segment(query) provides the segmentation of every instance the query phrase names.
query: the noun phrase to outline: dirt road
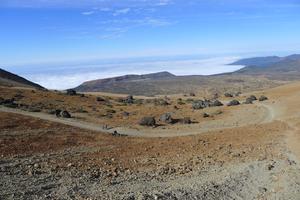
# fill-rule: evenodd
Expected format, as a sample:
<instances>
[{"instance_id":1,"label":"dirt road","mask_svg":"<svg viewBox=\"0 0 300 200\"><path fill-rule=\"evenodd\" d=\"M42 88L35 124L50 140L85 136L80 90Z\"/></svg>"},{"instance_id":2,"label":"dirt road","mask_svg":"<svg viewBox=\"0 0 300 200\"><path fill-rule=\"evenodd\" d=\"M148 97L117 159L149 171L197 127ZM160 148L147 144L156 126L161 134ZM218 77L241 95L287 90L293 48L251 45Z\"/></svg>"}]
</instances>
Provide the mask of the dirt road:
<instances>
[{"instance_id":1,"label":"dirt road","mask_svg":"<svg viewBox=\"0 0 300 200\"><path fill-rule=\"evenodd\" d=\"M28 112L18 109L14 109L0 106L0 111L3 112L14 113L37 118L49 121L63 124L87 130L96 131L112 134L115 131L123 135L139 137L172 137L194 135L204 133L210 131L214 131L223 130L227 128L233 128L246 126L252 124L257 124L272 122L275 116L274 106L265 104L259 103L258 102L255 117L246 116L249 114L248 110L242 109L242 113L237 116L233 116L220 120L215 120L204 123L198 124L184 125L186 126L179 125L175 125L170 128L161 127L153 128L148 128L132 129L125 127L112 127L108 129L104 128L104 124L98 124L90 123L82 121L72 118L73 119L58 118L54 115L51 115L39 112ZM239 116L241 115L245 116L242 118Z\"/></svg>"}]
</instances>

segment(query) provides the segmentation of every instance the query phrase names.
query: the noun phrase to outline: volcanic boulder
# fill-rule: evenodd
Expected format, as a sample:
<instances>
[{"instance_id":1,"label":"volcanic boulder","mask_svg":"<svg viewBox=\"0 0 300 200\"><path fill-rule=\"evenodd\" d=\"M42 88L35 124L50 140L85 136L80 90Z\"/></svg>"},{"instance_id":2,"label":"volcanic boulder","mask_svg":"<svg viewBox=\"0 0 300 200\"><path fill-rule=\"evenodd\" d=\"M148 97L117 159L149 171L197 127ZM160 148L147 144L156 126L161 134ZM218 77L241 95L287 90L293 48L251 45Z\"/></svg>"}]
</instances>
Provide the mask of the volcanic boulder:
<instances>
[{"instance_id":1,"label":"volcanic boulder","mask_svg":"<svg viewBox=\"0 0 300 200\"><path fill-rule=\"evenodd\" d=\"M156 121L154 117L144 117L139 121L139 125L144 126L156 126Z\"/></svg>"},{"instance_id":2,"label":"volcanic boulder","mask_svg":"<svg viewBox=\"0 0 300 200\"><path fill-rule=\"evenodd\" d=\"M239 101L234 99L234 100L231 101L226 105L231 106L235 106L240 105L240 102Z\"/></svg>"},{"instance_id":3,"label":"volcanic boulder","mask_svg":"<svg viewBox=\"0 0 300 200\"><path fill-rule=\"evenodd\" d=\"M223 103L218 100L216 100L212 102L211 105L212 107L216 107L223 106Z\"/></svg>"},{"instance_id":4,"label":"volcanic boulder","mask_svg":"<svg viewBox=\"0 0 300 200\"><path fill-rule=\"evenodd\" d=\"M225 93L224 96L227 97L232 97L234 96L230 93Z\"/></svg>"},{"instance_id":5,"label":"volcanic boulder","mask_svg":"<svg viewBox=\"0 0 300 200\"><path fill-rule=\"evenodd\" d=\"M196 100L198 101L194 101L192 104L192 108L195 110L197 110L202 109L206 107L205 102L201 100Z\"/></svg>"},{"instance_id":6,"label":"volcanic boulder","mask_svg":"<svg viewBox=\"0 0 300 200\"><path fill-rule=\"evenodd\" d=\"M66 92L67 95L73 96L77 95L76 91L72 89L68 89Z\"/></svg>"},{"instance_id":7,"label":"volcanic boulder","mask_svg":"<svg viewBox=\"0 0 300 200\"><path fill-rule=\"evenodd\" d=\"M71 116L69 112L65 110L61 112L61 116L64 118L71 118Z\"/></svg>"},{"instance_id":8,"label":"volcanic boulder","mask_svg":"<svg viewBox=\"0 0 300 200\"><path fill-rule=\"evenodd\" d=\"M259 101L265 101L269 99L265 96L263 95L259 97Z\"/></svg>"},{"instance_id":9,"label":"volcanic boulder","mask_svg":"<svg viewBox=\"0 0 300 200\"><path fill-rule=\"evenodd\" d=\"M170 113L166 113L160 116L160 121L166 123L170 124L174 123L174 119L172 117Z\"/></svg>"},{"instance_id":10,"label":"volcanic boulder","mask_svg":"<svg viewBox=\"0 0 300 200\"><path fill-rule=\"evenodd\" d=\"M249 96L251 97L247 97L253 101L256 101L257 99L257 97L253 95Z\"/></svg>"},{"instance_id":11,"label":"volcanic boulder","mask_svg":"<svg viewBox=\"0 0 300 200\"><path fill-rule=\"evenodd\" d=\"M247 100L243 103L246 104L252 104L254 100L252 98L249 97L245 99Z\"/></svg>"}]
</instances>

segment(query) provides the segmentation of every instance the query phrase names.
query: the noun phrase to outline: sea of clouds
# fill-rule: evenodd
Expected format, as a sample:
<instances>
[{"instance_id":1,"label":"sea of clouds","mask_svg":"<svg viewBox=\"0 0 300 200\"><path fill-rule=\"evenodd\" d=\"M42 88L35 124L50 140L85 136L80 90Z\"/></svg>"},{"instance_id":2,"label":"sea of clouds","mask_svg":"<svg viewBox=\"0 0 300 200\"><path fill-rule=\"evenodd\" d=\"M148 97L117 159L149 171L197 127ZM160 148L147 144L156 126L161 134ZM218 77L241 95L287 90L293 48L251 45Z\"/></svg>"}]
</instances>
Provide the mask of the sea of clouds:
<instances>
[{"instance_id":1,"label":"sea of clouds","mask_svg":"<svg viewBox=\"0 0 300 200\"><path fill-rule=\"evenodd\" d=\"M95 63L77 64L61 64L20 66L7 69L43 86L49 89L56 89L61 90L75 87L86 81L111 77L120 76L128 74L143 74L167 71L176 75L209 75L227 72L231 72L241 68L244 66L232 65L227 65L239 59L239 57L231 56L225 56L227 57L201 58L194 58L164 59L148 59L118 60L114 60Z\"/></svg>"}]
</instances>

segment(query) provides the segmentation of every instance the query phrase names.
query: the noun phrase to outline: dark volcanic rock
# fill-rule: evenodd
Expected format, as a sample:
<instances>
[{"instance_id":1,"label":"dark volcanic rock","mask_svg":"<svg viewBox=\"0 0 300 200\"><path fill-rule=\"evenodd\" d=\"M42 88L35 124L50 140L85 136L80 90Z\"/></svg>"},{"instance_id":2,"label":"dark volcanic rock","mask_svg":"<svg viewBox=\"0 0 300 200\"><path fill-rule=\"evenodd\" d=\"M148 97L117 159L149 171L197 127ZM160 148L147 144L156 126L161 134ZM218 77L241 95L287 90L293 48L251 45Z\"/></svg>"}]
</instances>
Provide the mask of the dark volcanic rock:
<instances>
[{"instance_id":1,"label":"dark volcanic rock","mask_svg":"<svg viewBox=\"0 0 300 200\"><path fill-rule=\"evenodd\" d=\"M240 105L240 102L237 100L233 100L231 101L226 105L231 106L235 106Z\"/></svg>"},{"instance_id":2,"label":"dark volcanic rock","mask_svg":"<svg viewBox=\"0 0 300 200\"><path fill-rule=\"evenodd\" d=\"M155 126L156 125L156 121L154 117L144 117L139 121L139 125L144 126Z\"/></svg>"},{"instance_id":3,"label":"dark volcanic rock","mask_svg":"<svg viewBox=\"0 0 300 200\"><path fill-rule=\"evenodd\" d=\"M160 117L160 121L166 123L170 124L174 123L174 119L172 117L170 113L166 113L164 114Z\"/></svg>"},{"instance_id":4,"label":"dark volcanic rock","mask_svg":"<svg viewBox=\"0 0 300 200\"><path fill-rule=\"evenodd\" d=\"M225 93L224 96L227 97L232 97L234 96L230 93Z\"/></svg>"},{"instance_id":5,"label":"dark volcanic rock","mask_svg":"<svg viewBox=\"0 0 300 200\"><path fill-rule=\"evenodd\" d=\"M203 118L207 118L211 116L210 115L206 113L203 113Z\"/></svg>"},{"instance_id":6,"label":"dark volcanic rock","mask_svg":"<svg viewBox=\"0 0 300 200\"><path fill-rule=\"evenodd\" d=\"M256 96L252 95L249 97L247 98L249 98L253 101L256 101L257 100Z\"/></svg>"},{"instance_id":7,"label":"dark volcanic rock","mask_svg":"<svg viewBox=\"0 0 300 200\"><path fill-rule=\"evenodd\" d=\"M5 106L6 107L13 108L17 108L18 106L19 105L14 102L16 100L13 98L11 99L5 99L1 100L1 105Z\"/></svg>"},{"instance_id":8,"label":"dark volcanic rock","mask_svg":"<svg viewBox=\"0 0 300 200\"><path fill-rule=\"evenodd\" d=\"M205 102L201 100L198 100L192 103L192 108L196 110L202 109L208 106L205 105Z\"/></svg>"},{"instance_id":9,"label":"dark volcanic rock","mask_svg":"<svg viewBox=\"0 0 300 200\"><path fill-rule=\"evenodd\" d=\"M73 96L77 94L75 90L71 89L68 89L66 92L67 95L69 95Z\"/></svg>"},{"instance_id":10,"label":"dark volcanic rock","mask_svg":"<svg viewBox=\"0 0 300 200\"><path fill-rule=\"evenodd\" d=\"M269 99L265 96L263 94L260 98L259 96L259 101L265 101Z\"/></svg>"},{"instance_id":11,"label":"dark volcanic rock","mask_svg":"<svg viewBox=\"0 0 300 200\"><path fill-rule=\"evenodd\" d=\"M61 112L63 112L59 109L55 110L55 113L56 117L61 117Z\"/></svg>"},{"instance_id":12,"label":"dark volcanic rock","mask_svg":"<svg viewBox=\"0 0 300 200\"><path fill-rule=\"evenodd\" d=\"M61 116L64 118L71 118L71 116L69 112L65 110L66 111L62 111L61 114Z\"/></svg>"},{"instance_id":13,"label":"dark volcanic rock","mask_svg":"<svg viewBox=\"0 0 300 200\"><path fill-rule=\"evenodd\" d=\"M106 100L102 97L98 97L95 99L99 102L105 102Z\"/></svg>"},{"instance_id":14,"label":"dark volcanic rock","mask_svg":"<svg viewBox=\"0 0 300 200\"><path fill-rule=\"evenodd\" d=\"M124 100L124 103L131 104L135 103L134 102L134 99L132 95L127 96Z\"/></svg>"},{"instance_id":15,"label":"dark volcanic rock","mask_svg":"<svg viewBox=\"0 0 300 200\"><path fill-rule=\"evenodd\" d=\"M245 104L252 104L254 100L252 98L248 97L244 103Z\"/></svg>"},{"instance_id":16,"label":"dark volcanic rock","mask_svg":"<svg viewBox=\"0 0 300 200\"><path fill-rule=\"evenodd\" d=\"M216 100L212 102L211 105L213 107L223 106L223 103L218 100Z\"/></svg>"}]
</instances>

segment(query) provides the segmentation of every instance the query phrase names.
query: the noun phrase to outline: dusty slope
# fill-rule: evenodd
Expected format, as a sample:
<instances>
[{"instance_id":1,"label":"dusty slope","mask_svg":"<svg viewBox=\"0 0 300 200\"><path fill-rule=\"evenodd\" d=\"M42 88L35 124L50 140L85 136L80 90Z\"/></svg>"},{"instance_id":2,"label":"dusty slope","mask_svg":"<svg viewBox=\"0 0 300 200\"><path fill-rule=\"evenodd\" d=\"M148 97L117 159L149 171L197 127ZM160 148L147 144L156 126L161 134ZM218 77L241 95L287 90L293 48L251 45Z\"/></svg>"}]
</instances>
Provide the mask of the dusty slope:
<instances>
[{"instance_id":1,"label":"dusty slope","mask_svg":"<svg viewBox=\"0 0 300 200\"><path fill-rule=\"evenodd\" d=\"M203 133L199 127L193 127L201 134L182 137L159 138L115 137L109 135L45 121L27 116L2 112L0 116L0 152L2 152L0 163L0 173L2 178L0 182L0 197L6 199L24 198L37 199L49 198L80 199L231 199L300 199L300 164L299 149L300 107L297 106L300 99L300 83L295 83L263 92L269 97L270 101L259 104L237 107L227 114L215 120L220 120L232 122L236 120L239 122L236 126L221 130L213 130ZM186 127L175 127L169 127L169 133L179 128L184 132ZM254 117L250 115L251 111L255 113Z\"/></svg>"}]
</instances>

